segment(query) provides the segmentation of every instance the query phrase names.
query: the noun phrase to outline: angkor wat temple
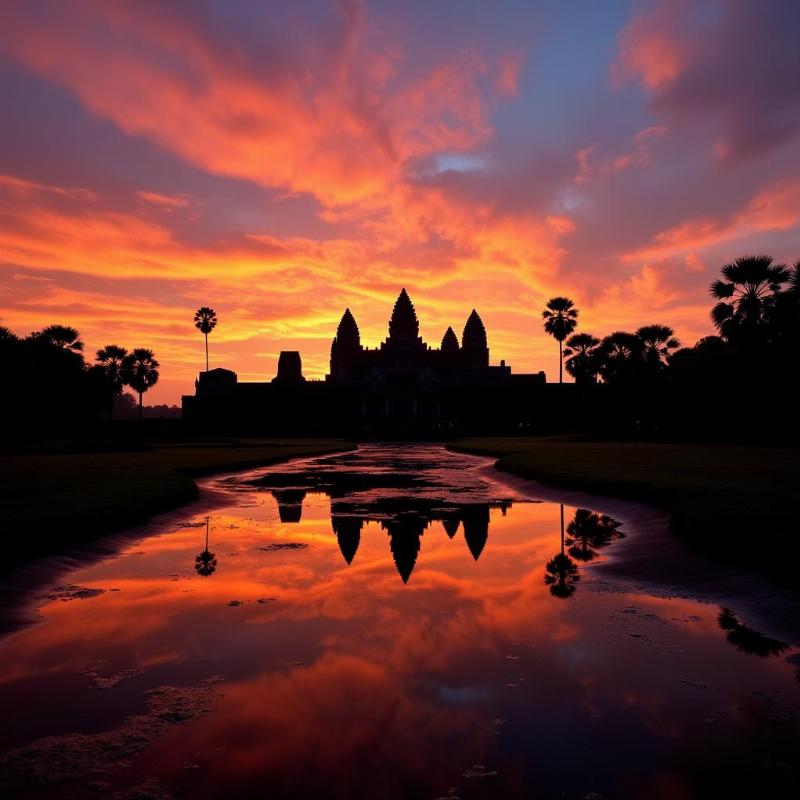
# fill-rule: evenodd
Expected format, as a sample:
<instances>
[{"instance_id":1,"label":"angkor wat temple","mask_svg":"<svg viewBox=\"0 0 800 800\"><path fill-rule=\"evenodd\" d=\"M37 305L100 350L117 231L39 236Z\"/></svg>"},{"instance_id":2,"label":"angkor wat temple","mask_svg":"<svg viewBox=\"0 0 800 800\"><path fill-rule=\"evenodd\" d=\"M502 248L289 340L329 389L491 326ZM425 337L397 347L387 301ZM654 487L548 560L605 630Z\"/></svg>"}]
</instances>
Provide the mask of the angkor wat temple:
<instances>
[{"instance_id":1,"label":"angkor wat temple","mask_svg":"<svg viewBox=\"0 0 800 800\"><path fill-rule=\"evenodd\" d=\"M282 351L279 357L277 374L269 383L239 382L235 372L219 368L200 373L194 395L183 397L183 418L198 427L241 432L319 433L340 432L376 433L428 433L473 430L511 430L529 425L546 382L544 373L514 375L502 359L499 365L490 365L487 332L477 311L470 312L460 342L452 327L446 329L439 348L432 348L420 337L418 319L410 297L404 288L395 302L386 339L376 348L363 347L357 322L348 308L344 311L331 347L330 371L324 380L305 380L299 351Z\"/></svg>"}]
</instances>

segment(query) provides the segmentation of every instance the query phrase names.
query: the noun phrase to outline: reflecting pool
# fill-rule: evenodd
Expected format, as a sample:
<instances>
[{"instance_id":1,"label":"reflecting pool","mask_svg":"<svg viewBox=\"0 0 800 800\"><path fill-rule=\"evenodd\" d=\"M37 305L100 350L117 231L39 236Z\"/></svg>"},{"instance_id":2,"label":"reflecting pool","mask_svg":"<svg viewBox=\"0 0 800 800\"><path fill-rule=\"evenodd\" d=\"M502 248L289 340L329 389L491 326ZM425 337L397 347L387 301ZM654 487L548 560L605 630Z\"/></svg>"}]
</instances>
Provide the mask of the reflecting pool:
<instances>
[{"instance_id":1,"label":"reflecting pool","mask_svg":"<svg viewBox=\"0 0 800 800\"><path fill-rule=\"evenodd\" d=\"M370 798L693 797L790 795L797 789L800 695L798 650L749 627L738 610L637 590L596 575L592 568L625 545L626 523L588 509L537 501L487 469L487 460L451 453L435 445L366 445L351 453L308 459L208 480L214 503L157 520L115 556L61 576L39 601L42 621L0 640L0 786L5 796L151 798Z\"/></svg>"}]
</instances>

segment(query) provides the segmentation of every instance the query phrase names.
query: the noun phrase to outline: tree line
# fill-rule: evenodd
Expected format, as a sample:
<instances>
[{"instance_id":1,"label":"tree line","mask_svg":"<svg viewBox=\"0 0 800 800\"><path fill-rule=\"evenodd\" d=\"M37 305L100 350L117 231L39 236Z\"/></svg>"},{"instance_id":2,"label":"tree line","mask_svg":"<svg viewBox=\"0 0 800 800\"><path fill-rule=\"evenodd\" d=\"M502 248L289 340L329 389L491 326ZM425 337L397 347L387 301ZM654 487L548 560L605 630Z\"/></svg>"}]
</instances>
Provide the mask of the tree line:
<instances>
[{"instance_id":1,"label":"tree line","mask_svg":"<svg viewBox=\"0 0 800 800\"><path fill-rule=\"evenodd\" d=\"M111 420L115 400L127 386L138 395L138 415L141 423L143 396L159 379L159 364L152 350L138 347L130 351L117 345L109 345L98 350L93 363L87 363L84 356L84 344L76 328L56 323L25 337L18 337L7 328L0 326L0 368L8 383L0 398L3 419L11 428L12 437L59 434L66 431L81 431L104 416Z\"/></svg>"},{"instance_id":2,"label":"tree line","mask_svg":"<svg viewBox=\"0 0 800 800\"><path fill-rule=\"evenodd\" d=\"M800 372L800 260L790 268L765 255L744 256L722 267L721 276L710 285L710 297L716 301L709 313L717 334L700 339L693 347L683 347L668 324L649 324L632 331L614 331L601 339L589 332L577 332L579 313L572 300L563 296L550 299L542 313L545 331L559 343L559 362L582 388L580 396L591 404L598 402L598 413L622 423L652 428L683 430L702 429L719 431L744 421L743 413L777 413L783 391L795 392ZM788 407L783 417L790 416L797 416Z\"/></svg>"},{"instance_id":3,"label":"tree line","mask_svg":"<svg viewBox=\"0 0 800 800\"><path fill-rule=\"evenodd\" d=\"M766 420L778 413L781 429L800 434L790 398L795 396L800 370L800 260L791 267L776 263L767 255L741 257L721 268L721 277L711 284L710 293L716 303L709 312L718 334L703 338L691 347L682 347L671 326L655 322L631 331L616 330L602 338L578 329L579 311L568 297L552 297L543 311L544 330L558 342L560 384L564 368L573 378L580 391L562 396L545 415L532 410L532 420L547 418L540 428L626 430L646 433L689 434L709 432L726 436L749 415L755 423L743 428L755 437L769 429ZM0 367L7 383L0 395L0 414L14 438L72 431L112 416L115 402L129 386L138 396L138 415L141 423L143 396L159 379L159 364L152 350L145 348L126 349L113 343L98 350L93 363L86 363L79 332L66 325L52 325L21 338L0 325ZM193 324L205 336L205 365L208 372L208 337L219 321L213 309L203 306L196 311Z\"/></svg>"},{"instance_id":4,"label":"tree line","mask_svg":"<svg viewBox=\"0 0 800 800\"><path fill-rule=\"evenodd\" d=\"M77 329L66 325L55 324L20 338L6 327L0 325L0 369L5 380L5 389L0 394L0 418L5 424L10 440L91 433L103 419L113 421L115 408L128 410L125 401L134 402L124 390L130 388L138 397L138 421L142 423L144 394L158 382L160 365L150 348L127 349L116 344L110 344L97 350L92 364L85 359L84 344ZM217 316L213 309L203 306L194 315L194 325L205 337L206 370L208 370L208 335L217 326Z\"/></svg>"}]
</instances>

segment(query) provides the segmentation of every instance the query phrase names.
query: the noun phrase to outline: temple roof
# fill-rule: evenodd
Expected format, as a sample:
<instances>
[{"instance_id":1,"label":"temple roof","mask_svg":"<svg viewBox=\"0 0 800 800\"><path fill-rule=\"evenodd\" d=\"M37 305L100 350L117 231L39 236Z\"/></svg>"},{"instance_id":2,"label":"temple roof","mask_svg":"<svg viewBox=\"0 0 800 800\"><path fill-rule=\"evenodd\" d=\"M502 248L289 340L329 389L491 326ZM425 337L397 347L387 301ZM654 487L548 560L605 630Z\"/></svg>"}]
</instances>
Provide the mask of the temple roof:
<instances>
[{"instance_id":1,"label":"temple roof","mask_svg":"<svg viewBox=\"0 0 800 800\"><path fill-rule=\"evenodd\" d=\"M484 349L488 348L486 331L483 322L475 309L473 309L465 325L462 338L462 347L466 349Z\"/></svg>"},{"instance_id":2,"label":"temple roof","mask_svg":"<svg viewBox=\"0 0 800 800\"><path fill-rule=\"evenodd\" d=\"M417 339L419 335L419 325L413 304L405 288L403 288L395 303L391 319L389 325L389 339Z\"/></svg>"},{"instance_id":3,"label":"temple roof","mask_svg":"<svg viewBox=\"0 0 800 800\"><path fill-rule=\"evenodd\" d=\"M360 346L360 333L356 321L349 308L347 308L342 317L337 330L336 339L337 344L347 346Z\"/></svg>"},{"instance_id":4,"label":"temple roof","mask_svg":"<svg viewBox=\"0 0 800 800\"><path fill-rule=\"evenodd\" d=\"M441 344L441 348L442 352L453 354L459 352L459 345L457 337L452 327L448 327L443 337Z\"/></svg>"}]
</instances>

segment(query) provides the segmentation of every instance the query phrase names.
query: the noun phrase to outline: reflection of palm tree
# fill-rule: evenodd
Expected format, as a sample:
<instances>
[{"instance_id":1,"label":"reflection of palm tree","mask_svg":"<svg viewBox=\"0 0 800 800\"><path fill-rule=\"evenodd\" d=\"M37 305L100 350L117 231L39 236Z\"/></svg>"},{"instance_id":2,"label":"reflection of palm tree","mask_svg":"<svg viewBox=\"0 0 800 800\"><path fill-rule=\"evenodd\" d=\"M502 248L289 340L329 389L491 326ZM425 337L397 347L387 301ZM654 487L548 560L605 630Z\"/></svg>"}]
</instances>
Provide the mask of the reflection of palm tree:
<instances>
[{"instance_id":1,"label":"reflection of palm tree","mask_svg":"<svg viewBox=\"0 0 800 800\"><path fill-rule=\"evenodd\" d=\"M195 569L198 574L204 577L208 577L215 572L217 565L217 560L214 553L211 553L208 548L209 530L209 518L207 515L206 522L206 537L204 550L195 557Z\"/></svg>"},{"instance_id":2,"label":"reflection of palm tree","mask_svg":"<svg viewBox=\"0 0 800 800\"><path fill-rule=\"evenodd\" d=\"M727 632L727 641L743 652L764 657L781 654L789 647L785 643L770 638L740 622L734 614L728 608L723 608L720 612L718 619L719 626Z\"/></svg>"},{"instance_id":3,"label":"reflection of palm tree","mask_svg":"<svg viewBox=\"0 0 800 800\"><path fill-rule=\"evenodd\" d=\"M544 577L545 583L549 585L551 594L562 599L567 598L574 593L576 588L575 584L579 581L580 577L577 564L564 552L565 539L564 534L564 508L562 503L560 507L561 551L545 565L546 573Z\"/></svg>"},{"instance_id":4,"label":"reflection of palm tree","mask_svg":"<svg viewBox=\"0 0 800 800\"><path fill-rule=\"evenodd\" d=\"M575 584L579 581L578 566L566 553L559 553L550 561L546 565L545 581L550 587L550 593L559 598L566 598L572 595L576 588Z\"/></svg>"},{"instance_id":5,"label":"reflection of palm tree","mask_svg":"<svg viewBox=\"0 0 800 800\"><path fill-rule=\"evenodd\" d=\"M595 549L607 545L613 538L619 538L624 535L618 529L621 523L606 515L599 514L586 509L576 509L575 515L567 528L568 537L567 542L570 547L569 554L578 560L589 561L597 555Z\"/></svg>"},{"instance_id":6,"label":"reflection of palm tree","mask_svg":"<svg viewBox=\"0 0 800 800\"><path fill-rule=\"evenodd\" d=\"M208 334L211 333L217 324L217 316L214 310L208 307L201 307L196 312L194 318L195 327L203 333L205 338L206 371L207 373L209 368L208 349Z\"/></svg>"},{"instance_id":7,"label":"reflection of palm tree","mask_svg":"<svg viewBox=\"0 0 800 800\"><path fill-rule=\"evenodd\" d=\"M564 341L574 330L577 324L578 311L574 306L573 301L565 297L554 297L547 302L546 308L542 313L545 331L559 342L559 383L562 383L563 375L563 357L562 350Z\"/></svg>"}]
</instances>

